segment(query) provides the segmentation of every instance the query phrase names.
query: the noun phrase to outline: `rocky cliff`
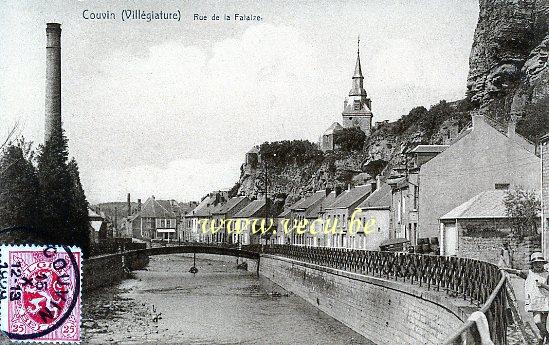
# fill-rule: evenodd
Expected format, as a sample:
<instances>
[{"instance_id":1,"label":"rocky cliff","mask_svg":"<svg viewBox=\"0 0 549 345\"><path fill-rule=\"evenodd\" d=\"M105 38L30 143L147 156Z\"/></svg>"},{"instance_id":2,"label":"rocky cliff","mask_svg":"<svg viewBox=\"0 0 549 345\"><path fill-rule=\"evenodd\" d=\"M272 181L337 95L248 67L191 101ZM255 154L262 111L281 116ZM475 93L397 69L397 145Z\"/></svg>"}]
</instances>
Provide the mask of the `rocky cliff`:
<instances>
[{"instance_id":1,"label":"rocky cliff","mask_svg":"<svg viewBox=\"0 0 549 345\"><path fill-rule=\"evenodd\" d=\"M327 187L333 188L362 183L378 173L388 174L393 170L405 166L407 159L403 152L421 143L436 144L449 144L470 121L470 111L476 109L502 122L508 121L511 113L521 116L516 131L535 141L539 135L549 131L549 116L547 112L549 105L549 69L547 61L549 54L549 0L479 0L479 18L470 55L470 68L467 85L467 99L449 103L442 101L428 110L422 106L412 109L409 114L392 123L384 122L374 128L371 135L367 138L361 151L328 153L313 162L295 162L289 165L270 162L273 168L269 174L271 181L270 190L276 195L286 197L286 204L290 204L304 194ZM253 197L261 191L262 165L252 166L244 164L237 192Z\"/></svg>"},{"instance_id":2,"label":"rocky cliff","mask_svg":"<svg viewBox=\"0 0 549 345\"><path fill-rule=\"evenodd\" d=\"M499 119L507 119L511 113L523 114L528 107L545 100L549 92L549 69L547 63L549 52L549 34L548 30L549 8L549 0L480 0L479 19L476 29L470 57L470 68L467 85L468 95L473 103Z\"/></svg>"},{"instance_id":3,"label":"rocky cliff","mask_svg":"<svg viewBox=\"0 0 549 345\"><path fill-rule=\"evenodd\" d=\"M362 150L350 151L338 150L334 152L321 153L313 144L308 143L309 154L304 156L296 154L297 147L304 144L300 141L262 144L259 152L260 162L256 163L253 159L242 165L240 179L237 185L239 194L256 197L264 191L265 160L266 161L269 180L269 193L285 199L287 206L301 197L312 192L326 188L334 189L363 184L373 179L378 175L389 175L392 170L405 167L408 162L405 152L419 144L447 144L455 138L461 129L468 125L470 118L468 111L470 106L467 100L450 103L442 101L428 110L423 107L414 108L409 114L392 123L382 123L373 128L371 135L366 138ZM277 147L276 159L272 157L273 147Z\"/></svg>"}]
</instances>

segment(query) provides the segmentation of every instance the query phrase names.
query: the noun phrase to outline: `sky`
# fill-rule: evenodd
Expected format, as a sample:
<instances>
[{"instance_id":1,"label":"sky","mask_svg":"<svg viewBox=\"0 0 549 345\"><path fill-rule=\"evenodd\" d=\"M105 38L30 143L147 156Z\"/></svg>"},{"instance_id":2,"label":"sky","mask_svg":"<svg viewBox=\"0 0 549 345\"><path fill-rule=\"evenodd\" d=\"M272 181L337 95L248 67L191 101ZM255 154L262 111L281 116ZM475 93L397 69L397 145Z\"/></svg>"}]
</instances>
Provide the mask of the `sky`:
<instances>
[{"instance_id":1,"label":"sky","mask_svg":"<svg viewBox=\"0 0 549 345\"><path fill-rule=\"evenodd\" d=\"M430 106L443 99L450 101L465 97L468 61L479 10L477 0L329 1L208 1L204 0L156 1L1 1L0 11L0 138L4 138L15 123L19 123L19 133L36 146L43 142L44 129L45 59L46 22L62 23L62 120L69 142L69 152L78 162L83 185L89 202L124 201L128 192L133 199L151 197L184 201L197 200L210 191L231 188L238 180L245 153L254 146L266 141L306 139L316 142L321 133L335 121L341 122L343 103L350 89L356 58L358 35L365 89L372 100L373 121L395 120L417 105ZM181 12L180 21L121 21L123 9L148 11ZM261 16L261 21L211 21L211 15L251 14ZM84 9L87 13L110 12L117 17L113 20L83 19ZM207 15L207 21L193 20L194 14Z\"/></svg>"}]
</instances>

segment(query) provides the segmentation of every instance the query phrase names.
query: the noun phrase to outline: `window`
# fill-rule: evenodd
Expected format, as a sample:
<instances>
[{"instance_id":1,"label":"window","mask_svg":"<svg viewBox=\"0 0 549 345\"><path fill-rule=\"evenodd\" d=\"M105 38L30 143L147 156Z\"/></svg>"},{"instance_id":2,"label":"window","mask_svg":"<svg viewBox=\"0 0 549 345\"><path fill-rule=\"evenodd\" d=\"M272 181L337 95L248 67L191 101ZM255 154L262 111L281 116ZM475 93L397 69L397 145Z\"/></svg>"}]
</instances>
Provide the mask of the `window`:
<instances>
[{"instance_id":1,"label":"window","mask_svg":"<svg viewBox=\"0 0 549 345\"><path fill-rule=\"evenodd\" d=\"M353 104L354 110L360 110L361 108L360 100L354 100L354 103Z\"/></svg>"}]
</instances>

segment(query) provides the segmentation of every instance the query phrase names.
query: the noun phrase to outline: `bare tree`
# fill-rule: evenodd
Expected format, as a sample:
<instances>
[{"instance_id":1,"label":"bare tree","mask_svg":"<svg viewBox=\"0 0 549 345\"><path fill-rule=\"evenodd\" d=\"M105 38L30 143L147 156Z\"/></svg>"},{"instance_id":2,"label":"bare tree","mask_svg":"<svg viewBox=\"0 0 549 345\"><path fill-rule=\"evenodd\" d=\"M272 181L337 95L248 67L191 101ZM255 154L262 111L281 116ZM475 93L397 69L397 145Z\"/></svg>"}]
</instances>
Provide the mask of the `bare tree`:
<instances>
[{"instance_id":1,"label":"bare tree","mask_svg":"<svg viewBox=\"0 0 549 345\"><path fill-rule=\"evenodd\" d=\"M1 150L10 142L12 138L18 137L20 134L20 126L19 122L16 122L8 133L4 141L0 146L0 150Z\"/></svg>"}]
</instances>

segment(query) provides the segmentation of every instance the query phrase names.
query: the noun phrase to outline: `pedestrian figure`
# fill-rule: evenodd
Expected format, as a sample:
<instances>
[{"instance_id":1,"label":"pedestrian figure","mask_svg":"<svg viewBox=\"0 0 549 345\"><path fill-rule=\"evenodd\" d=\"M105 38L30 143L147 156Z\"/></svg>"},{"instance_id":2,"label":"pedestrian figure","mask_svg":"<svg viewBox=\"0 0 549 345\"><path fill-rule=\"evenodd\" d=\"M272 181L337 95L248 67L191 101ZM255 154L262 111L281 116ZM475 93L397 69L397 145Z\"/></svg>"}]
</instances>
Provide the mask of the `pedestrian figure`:
<instances>
[{"instance_id":1,"label":"pedestrian figure","mask_svg":"<svg viewBox=\"0 0 549 345\"><path fill-rule=\"evenodd\" d=\"M509 242L504 242L500 252L500 256L499 260L498 265L501 268L505 267L507 268L511 268L513 267L512 256L512 252L509 246Z\"/></svg>"},{"instance_id":2,"label":"pedestrian figure","mask_svg":"<svg viewBox=\"0 0 549 345\"><path fill-rule=\"evenodd\" d=\"M525 310L533 314L534 321L540 332L541 338L538 343L539 345L549 344L549 333L547 329L547 319L549 312L549 287L548 282L549 272L543 267L547 262L541 252L536 252L531 255L530 262L530 270L520 270L504 267L501 270L518 276L526 280L524 285L525 295Z\"/></svg>"}]
</instances>

